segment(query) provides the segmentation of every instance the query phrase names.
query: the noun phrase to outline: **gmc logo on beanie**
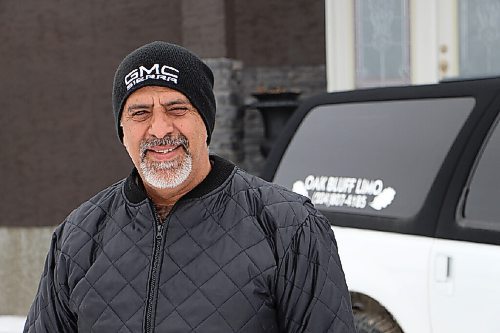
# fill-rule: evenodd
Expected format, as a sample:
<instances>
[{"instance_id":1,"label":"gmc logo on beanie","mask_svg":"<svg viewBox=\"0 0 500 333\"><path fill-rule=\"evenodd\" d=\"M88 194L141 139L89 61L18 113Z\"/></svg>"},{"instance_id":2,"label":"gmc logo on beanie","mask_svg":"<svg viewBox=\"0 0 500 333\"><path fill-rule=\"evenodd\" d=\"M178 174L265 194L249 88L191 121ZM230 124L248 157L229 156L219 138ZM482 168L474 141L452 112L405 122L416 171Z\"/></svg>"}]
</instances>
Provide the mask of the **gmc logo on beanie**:
<instances>
[{"instance_id":1,"label":"gmc logo on beanie","mask_svg":"<svg viewBox=\"0 0 500 333\"><path fill-rule=\"evenodd\" d=\"M160 64L155 64L150 68L142 66L131 71L126 75L124 80L128 91L131 88L136 84L144 81L150 79L154 79L168 81L172 82L176 84L178 78L179 70L170 66L164 65L160 67Z\"/></svg>"}]
</instances>

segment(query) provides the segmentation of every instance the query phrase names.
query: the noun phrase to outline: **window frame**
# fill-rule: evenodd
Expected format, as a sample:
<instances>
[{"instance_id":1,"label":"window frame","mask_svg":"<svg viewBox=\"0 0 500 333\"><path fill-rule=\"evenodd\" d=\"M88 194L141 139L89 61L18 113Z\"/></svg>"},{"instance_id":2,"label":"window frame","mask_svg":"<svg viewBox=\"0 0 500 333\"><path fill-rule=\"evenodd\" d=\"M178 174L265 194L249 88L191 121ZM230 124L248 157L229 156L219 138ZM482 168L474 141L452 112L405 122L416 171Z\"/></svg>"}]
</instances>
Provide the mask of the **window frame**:
<instances>
[{"instance_id":1,"label":"window frame","mask_svg":"<svg viewBox=\"0 0 500 333\"><path fill-rule=\"evenodd\" d=\"M483 141L479 152L476 157L473 165L468 176L466 184L462 192L460 202L456 214L456 220L458 225L465 228L476 229L488 231L500 232L500 217L497 225L492 225L491 222L481 220L472 218L468 218L465 216L468 200L470 193L470 187L483 157L484 153L489 146L490 140L492 138L493 134L500 135L500 114L498 114Z\"/></svg>"},{"instance_id":2,"label":"window frame","mask_svg":"<svg viewBox=\"0 0 500 333\"><path fill-rule=\"evenodd\" d=\"M464 224L463 217L464 201L471 176L478 160L498 117L500 117L500 87L489 88L484 86L483 91L477 91L476 94L478 102L478 110L472 114L470 125L464 131L458 139L461 143L461 152L458 161L454 168L443 203L436 230L435 236L442 239L457 240L479 243L496 245L500 245L500 230L487 229L474 227L467 223Z\"/></svg>"}]
</instances>

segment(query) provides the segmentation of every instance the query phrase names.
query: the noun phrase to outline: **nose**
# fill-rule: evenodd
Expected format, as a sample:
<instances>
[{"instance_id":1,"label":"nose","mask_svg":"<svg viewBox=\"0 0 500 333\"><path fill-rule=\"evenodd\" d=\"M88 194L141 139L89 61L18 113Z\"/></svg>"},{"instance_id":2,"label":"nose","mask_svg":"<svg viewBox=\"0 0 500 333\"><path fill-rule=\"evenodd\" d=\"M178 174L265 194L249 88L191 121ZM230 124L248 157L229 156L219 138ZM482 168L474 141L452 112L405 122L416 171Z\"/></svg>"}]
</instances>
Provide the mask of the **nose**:
<instances>
[{"instance_id":1,"label":"nose","mask_svg":"<svg viewBox=\"0 0 500 333\"><path fill-rule=\"evenodd\" d=\"M174 131L174 126L173 119L166 114L165 110L161 107L155 107L153 110L153 114L150 120L149 128L148 130L150 135L159 138L163 138L168 134L172 134Z\"/></svg>"}]
</instances>

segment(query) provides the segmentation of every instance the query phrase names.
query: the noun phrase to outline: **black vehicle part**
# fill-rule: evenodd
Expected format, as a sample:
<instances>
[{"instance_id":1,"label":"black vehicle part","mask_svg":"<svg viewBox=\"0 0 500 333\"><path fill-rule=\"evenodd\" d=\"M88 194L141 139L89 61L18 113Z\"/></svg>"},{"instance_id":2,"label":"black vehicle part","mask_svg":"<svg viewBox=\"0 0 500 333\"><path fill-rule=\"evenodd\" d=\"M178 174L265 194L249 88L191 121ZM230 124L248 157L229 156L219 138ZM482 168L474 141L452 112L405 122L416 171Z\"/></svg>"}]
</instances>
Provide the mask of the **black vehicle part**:
<instances>
[{"instance_id":1,"label":"black vehicle part","mask_svg":"<svg viewBox=\"0 0 500 333\"><path fill-rule=\"evenodd\" d=\"M500 245L500 230L495 230L495 227L482 228L475 224L468 224L463 221L464 188L470 178L471 169L474 165L500 109L500 77L493 78L457 81L429 85L373 88L321 94L307 99L302 102L289 120L274 145L266 161L261 175L265 180L273 181L292 140L304 120L310 112L324 106L363 104L375 104L379 102L418 101L441 99L473 98L475 103L467 119L457 135L438 171L433 177L431 185L418 212L410 217L396 217L383 215L373 216L362 212L319 209L329 219L331 224L336 226L389 232L489 244ZM317 143L311 147L321 147Z\"/></svg>"}]
</instances>

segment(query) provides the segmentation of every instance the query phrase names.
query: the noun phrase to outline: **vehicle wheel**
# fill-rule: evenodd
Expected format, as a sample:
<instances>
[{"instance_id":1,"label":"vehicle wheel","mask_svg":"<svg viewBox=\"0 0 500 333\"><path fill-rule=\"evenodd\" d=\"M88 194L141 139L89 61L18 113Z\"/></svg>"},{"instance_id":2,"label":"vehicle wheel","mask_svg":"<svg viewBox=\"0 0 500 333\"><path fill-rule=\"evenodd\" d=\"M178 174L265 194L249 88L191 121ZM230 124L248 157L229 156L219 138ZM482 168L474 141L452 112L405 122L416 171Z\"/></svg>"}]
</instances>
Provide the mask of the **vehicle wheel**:
<instances>
[{"instance_id":1,"label":"vehicle wheel","mask_svg":"<svg viewBox=\"0 0 500 333\"><path fill-rule=\"evenodd\" d=\"M402 332L399 326L391 317L387 312L387 315L359 312L354 312L354 320L355 328L358 333L402 333Z\"/></svg>"},{"instance_id":2,"label":"vehicle wheel","mask_svg":"<svg viewBox=\"0 0 500 333\"><path fill-rule=\"evenodd\" d=\"M353 292L351 295L352 307L354 318L354 324L358 333L403 333L403 331L390 313L379 303L375 300L365 295Z\"/></svg>"}]
</instances>

